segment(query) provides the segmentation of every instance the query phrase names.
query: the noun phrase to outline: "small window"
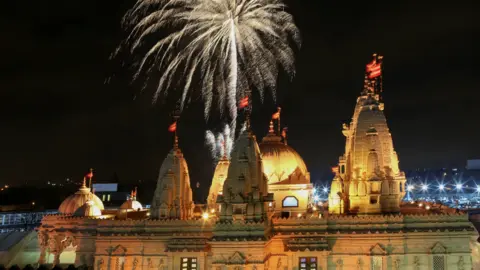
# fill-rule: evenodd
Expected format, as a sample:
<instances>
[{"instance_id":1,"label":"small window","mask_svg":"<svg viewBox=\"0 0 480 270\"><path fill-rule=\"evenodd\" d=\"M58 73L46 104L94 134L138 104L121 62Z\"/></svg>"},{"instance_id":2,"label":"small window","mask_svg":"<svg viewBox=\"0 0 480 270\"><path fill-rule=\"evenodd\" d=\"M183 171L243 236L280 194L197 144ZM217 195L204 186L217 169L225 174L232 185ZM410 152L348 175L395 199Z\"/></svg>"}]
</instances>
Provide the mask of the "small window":
<instances>
[{"instance_id":1,"label":"small window","mask_svg":"<svg viewBox=\"0 0 480 270\"><path fill-rule=\"evenodd\" d=\"M317 257L300 257L299 260L299 270L317 270L317 264L318 266Z\"/></svg>"},{"instance_id":2,"label":"small window","mask_svg":"<svg viewBox=\"0 0 480 270\"><path fill-rule=\"evenodd\" d=\"M399 184L399 188L400 192L403 192L403 187L401 181Z\"/></svg>"},{"instance_id":3,"label":"small window","mask_svg":"<svg viewBox=\"0 0 480 270\"><path fill-rule=\"evenodd\" d=\"M283 207L298 207L298 199L296 197L292 196L288 196L284 198L282 204Z\"/></svg>"},{"instance_id":4,"label":"small window","mask_svg":"<svg viewBox=\"0 0 480 270\"><path fill-rule=\"evenodd\" d=\"M345 165L342 165L341 168L341 174L345 174Z\"/></svg>"},{"instance_id":5,"label":"small window","mask_svg":"<svg viewBox=\"0 0 480 270\"><path fill-rule=\"evenodd\" d=\"M181 270L195 270L199 269L198 267L197 260L196 258L181 258Z\"/></svg>"},{"instance_id":6,"label":"small window","mask_svg":"<svg viewBox=\"0 0 480 270\"><path fill-rule=\"evenodd\" d=\"M433 270L444 270L445 268L445 257L442 255L434 255L433 258Z\"/></svg>"},{"instance_id":7,"label":"small window","mask_svg":"<svg viewBox=\"0 0 480 270\"><path fill-rule=\"evenodd\" d=\"M370 200L370 204L377 204L378 200L377 196L371 196Z\"/></svg>"},{"instance_id":8,"label":"small window","mask_svg":"<svg viewBox=\"0 0 480 270\"><path fill-rule=\"evenodd\" d=\"M110 194L108 194L107 197L107 201L110 201Z\"/></svg>"}]
</instances>

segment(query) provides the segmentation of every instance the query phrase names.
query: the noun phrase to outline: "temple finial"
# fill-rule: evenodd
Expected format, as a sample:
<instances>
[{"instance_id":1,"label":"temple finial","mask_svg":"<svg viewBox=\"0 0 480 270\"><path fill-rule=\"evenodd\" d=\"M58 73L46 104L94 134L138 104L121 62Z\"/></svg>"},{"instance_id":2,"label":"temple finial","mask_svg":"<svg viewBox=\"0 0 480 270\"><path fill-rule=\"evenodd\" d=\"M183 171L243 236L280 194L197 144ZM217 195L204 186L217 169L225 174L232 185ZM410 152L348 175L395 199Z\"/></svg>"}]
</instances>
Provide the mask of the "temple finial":
<instances>
[{"instance_id":1,"label":"temple finial","mask_svg":"<svg viewBox=\"0 0 480 270\"><path fill-rule=\"evenodd\" d=\"M274 133L274 129L273 120L271 120L269 126L269 134L273 134Z\"/></svg>"},{"instance_id":2,"label":"temple finial","mask_svg":"<svg viewBox=\"0 0 480 270\"><path fill-rule=\"evenodd\" d=\"M86 177L83 178L82 188L86 188Z\"/></svg>"}]
</instances>

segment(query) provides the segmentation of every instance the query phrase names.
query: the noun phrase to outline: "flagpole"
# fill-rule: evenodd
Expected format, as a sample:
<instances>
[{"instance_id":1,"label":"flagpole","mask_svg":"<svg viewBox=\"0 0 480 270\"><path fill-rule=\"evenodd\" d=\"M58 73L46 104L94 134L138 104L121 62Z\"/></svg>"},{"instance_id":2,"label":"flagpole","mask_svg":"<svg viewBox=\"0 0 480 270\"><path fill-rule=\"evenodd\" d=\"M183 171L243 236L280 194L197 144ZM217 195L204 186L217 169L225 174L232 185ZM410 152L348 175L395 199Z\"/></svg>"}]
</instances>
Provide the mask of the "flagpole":
<instances>
[{"instance_id":1,"label":"flagpole","mask_svg":"<svg viewBox=\"0 0 480 270\"><path fill-rule=\"evenodd\" d=\"M92 190L92 186L91 185L93 174L93 168L90 168L90 173L89 177L90 175L89 180L89 186L91 192Z\"/></svg>"},{"instance_id":2,"label":"flagpole","mask_svg":"<svg viewBox=\"0 0 480 270\"><path fill-rule=\"evenodd\" d=\"M277 107L278 113L278 126L277 128L279 137L281 134L281 124L280 119L281 115L280 111L281 113L281 107Z\"/></svg>"}]
</instances>

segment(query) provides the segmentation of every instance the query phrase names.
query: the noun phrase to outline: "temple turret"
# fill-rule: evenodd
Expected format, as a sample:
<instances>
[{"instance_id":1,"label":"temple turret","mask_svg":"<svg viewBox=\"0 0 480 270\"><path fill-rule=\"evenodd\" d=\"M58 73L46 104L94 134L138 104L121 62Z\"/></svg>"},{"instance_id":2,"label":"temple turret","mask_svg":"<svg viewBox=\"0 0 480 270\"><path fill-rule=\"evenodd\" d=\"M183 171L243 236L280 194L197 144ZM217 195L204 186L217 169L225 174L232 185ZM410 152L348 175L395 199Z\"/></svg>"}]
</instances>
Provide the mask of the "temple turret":
<instances>
[{"instance_id":1,"label":"temple turret","mask_svg":"<svg viewBox=\"0 0 480 270\"><path fill-rule=\"evenodd\" d=\"M227 177L223 185L223 190L222 195L219 195L217 201L220 205L220 220L244 219L247 220L264 220L267 210L264 204L269 201L273 201L273 194L268 194L267 179L264 175L260 151L255 137L248 128L241 133L237 141L231 154L231 159Z\"/></svg>"},{"instance_id":2,"label":"temple turret","mask_svg":"<svg viewBox=\"0 0 480 270\"><path fill-rule=\"evenodd\" d=\"M161 166L157 182L157 186L154 195L151 208L151 217L158 219L181 219L183 220L191 218L194 205L192 198L192 190L190 186L190 181L187 163L182 152L178 146L178 139L176 135L173 149L168 154Z\"/></svg>"},{"instance_id":3,"label":"temple turret","mask_svg":"<svg viewBox=\"0 0 480 270\"><path fill-rule=\"evenodd\" d=\"M217 196L223 194L223 187L225 179L227 178L228 170L230 163L229 159L225 156L219 160L216 166L208 196L207 200L207 204L209 209L214 209L215 211L219 210L216 203L217 201Z\"/></svg>"},{"instance_id":4,"label":"temple turret","mask_svg":"<svg viewBox=\"0 0 480 270\"><path fill-rule=\"evenodd\" d=\"M398 158L393 146L392 138L383 111L384 105L379 97L382 90L381 65L382 57L375 55L373 61L367 65L364 88L357 102L351 123L343 126L343 133L346 138L345 154L339 158L339 169L332 183L331 193L329 197L329 212L334 213L343 213L348 212L362 214L399 212L401 200L405 194L405 185L406 179L403 172L399 171Z\"/></svg>"}]
</instances>

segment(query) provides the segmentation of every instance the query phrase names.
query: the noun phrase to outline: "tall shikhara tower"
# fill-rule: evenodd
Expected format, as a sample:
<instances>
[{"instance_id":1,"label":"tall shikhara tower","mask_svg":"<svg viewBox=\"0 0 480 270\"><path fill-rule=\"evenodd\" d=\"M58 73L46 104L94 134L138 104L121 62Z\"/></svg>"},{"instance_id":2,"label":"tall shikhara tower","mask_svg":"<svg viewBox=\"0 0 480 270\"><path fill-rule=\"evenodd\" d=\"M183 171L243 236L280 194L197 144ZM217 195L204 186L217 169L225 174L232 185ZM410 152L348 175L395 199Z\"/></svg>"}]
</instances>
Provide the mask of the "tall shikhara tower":
<instances>
[{"instance_id":1,"label":"tall shikhara tower","mask_svg":"<svg viewBox=\"0 0 480 270\"><path fill-rule=\"evenodd\" d=\"M382 82L382 57L374 54L372 62L366 66L365 80L363 90L357 101L351 124L343 124L343 133L346 138L345 154L340 157L338 167L334 168L335 176L333 180L329 197L329 212L338 214L345 213L368 214L391 213L400 212L400 204L405 194L405 185L406 179L404 173L399 170L397 154L394 149L392 140L383 111L385 105L381 102Z\"/></svg>"}]
</instances>

